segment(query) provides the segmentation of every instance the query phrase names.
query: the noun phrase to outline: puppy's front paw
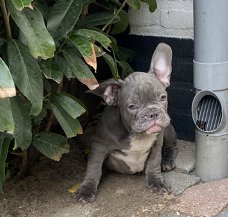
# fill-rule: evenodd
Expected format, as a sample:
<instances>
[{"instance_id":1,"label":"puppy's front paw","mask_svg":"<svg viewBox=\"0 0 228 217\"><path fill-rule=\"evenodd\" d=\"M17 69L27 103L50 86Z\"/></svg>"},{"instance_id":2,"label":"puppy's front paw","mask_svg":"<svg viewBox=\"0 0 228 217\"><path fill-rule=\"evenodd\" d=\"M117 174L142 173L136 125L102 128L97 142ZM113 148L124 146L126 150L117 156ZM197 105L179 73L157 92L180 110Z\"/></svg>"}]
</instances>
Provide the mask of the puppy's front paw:
<instances>
[{"instance_id":1,"label":"puppy's front paw","mask_svg":"<svg viewBox=\"0 0 228 217\"><path fill-rule=\"evenodd\" d=\"M175 161L173 159L165 158L163 160L162 158L161 167L162 171L167 172L173 170L175 167Z\"/></svg>"},{"instance_id":2,"label":"puppy's front paw","mask_svg":"<svg viewBox=\"0 0 228 217\"><path fill-rule=\"evenodd\" d=\"M91 202L95 201L95 196L96 194L94 190L88 186L84 185L85 186L81 186L78 190L75 195L76 200L82 203L83 204L91 203Z\"/></svg>"},{"instance_id":3,"label":"puppy's front paw","mask_svg":"<svg viewBox=\"0 0 228 217\"><path fill-rule=\"evenodd\" d=\"M153 181L149 183L147 183L148 188L154 193L163 194L167 193L169 194L173 193L172 192L171 188L163 181L161 181L155 180L157 181Z\"/></svg>"}]
</instances>

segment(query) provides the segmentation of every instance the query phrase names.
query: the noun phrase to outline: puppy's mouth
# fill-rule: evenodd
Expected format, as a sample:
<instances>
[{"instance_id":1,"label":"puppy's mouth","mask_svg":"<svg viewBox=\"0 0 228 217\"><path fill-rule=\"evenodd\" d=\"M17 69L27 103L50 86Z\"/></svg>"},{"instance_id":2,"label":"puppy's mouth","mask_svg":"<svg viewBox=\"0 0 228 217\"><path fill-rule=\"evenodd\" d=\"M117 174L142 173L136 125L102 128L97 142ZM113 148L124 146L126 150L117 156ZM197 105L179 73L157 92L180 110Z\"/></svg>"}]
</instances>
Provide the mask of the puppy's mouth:
<instances>
[{"instance_id":1,"label":"puppy's mouth","mask_svg":"<svg viewBox=\"0 0 228 217\"><path fill-rule=\"evenodd\" d=\"M157 133L161 132L162 128L162 127L158 125L154 125L150 127L145 131L146 134Z\"/></svg>"},{"instance_id":2,"label":"puppy's mouth","mask_svg":"<svg viewBox=\"0 0 228 217\"><path fill-rule=\"evenodd\" d=\"M157 133L161 132L161 130L165 127L163 127L159 124L154 121L150 124L150 125L145 131L146 134Z\"/></svg>"}]
</instances>

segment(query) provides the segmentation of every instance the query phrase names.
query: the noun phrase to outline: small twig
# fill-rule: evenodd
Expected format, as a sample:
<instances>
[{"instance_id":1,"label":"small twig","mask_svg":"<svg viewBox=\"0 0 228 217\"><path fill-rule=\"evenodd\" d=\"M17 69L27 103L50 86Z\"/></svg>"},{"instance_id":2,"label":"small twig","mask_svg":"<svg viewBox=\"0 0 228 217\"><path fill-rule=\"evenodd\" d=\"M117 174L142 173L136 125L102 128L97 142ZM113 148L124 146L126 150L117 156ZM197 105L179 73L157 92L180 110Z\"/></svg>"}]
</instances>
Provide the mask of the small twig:
<instances>
[{"instance_id":1,"label":"small twig","mask_svg":"<svg viewBox=\"0 0 228 217\"><path fill-rule=\"evenodd\" d=\"M12 39L11 28L10 26L9 15L6 8L5 1L6 0L0 0L0 5L2 12L4 22L6 31L7 37L8 40Z\"/></svg>"},{"instance_id":2,"label":"small twig","mask_svg":"<svg viewBox=\"0 0 228 217\"><path fill-rule=\"evenodd\" d=\"M106 10L109 10L109 8L104 6L105 5L100 4L96 2L94 2L94 4Z\"/></svg>"},{"instance_id":3,"label":"small twig","mask_svg":"<svg viewBox=\"0 0 228 217\"><path fill-rule=\"evenodd\" d=\"M85 4L87 5L84 5L81 15L81 18L83 18L88 14L88 10L89 4Z\"/></svg>"},{"instance_id":4,"label":"small twig","mask_svg":"<svg viewBox=\"0 0 228 217\"><path fill-rule=\"evenodd\" d=\"M116 13L110 20L102 29L102 31L106 31L105 30L112 22L120 12L123 8L125 5L127 1L128 0L124 0L124 1L121 6L117 11Z\"/></svg>"}]
</instances>

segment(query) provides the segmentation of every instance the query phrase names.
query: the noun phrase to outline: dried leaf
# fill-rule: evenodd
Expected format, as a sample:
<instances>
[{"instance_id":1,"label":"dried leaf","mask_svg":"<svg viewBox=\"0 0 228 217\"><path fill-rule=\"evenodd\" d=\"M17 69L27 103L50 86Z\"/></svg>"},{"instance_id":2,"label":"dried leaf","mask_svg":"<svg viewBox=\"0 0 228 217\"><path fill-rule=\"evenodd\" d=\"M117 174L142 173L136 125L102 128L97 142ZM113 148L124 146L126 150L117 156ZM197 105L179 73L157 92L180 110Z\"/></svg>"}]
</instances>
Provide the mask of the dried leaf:
<instances>
[{"instance_id":1,"label":"dried leaf","mask_svg":"<svg viewBox=\"0 0 228 217\"><path fill-rule=\"evenodd\" d=\"M76 183L72 186L72 187L68 189L68 192L73 193L75 193L78 189L80 187L80 183L78 182Z\"/></svg>"},{"instance_id":2,"label":"dried leaf","mask_svg":"<svg viewBox=\"0 0 228 217\"><path fill-rule=\"evenodd\" d=\"M0 98L12 97L16 95L16 89L14 88L0 88Z\"/></svg>"},{"instance_id":3,"label":"dried leaf","mask_svg":"<svg viewBox=\"0 0 228 217\"><path fill-rule=\"evenodd\" d=\"M81 82L87 86L90 90L92 90L96 89L99 85L96 79L94 78L82 78L84 79L80 79L80 83Z\"/></svg>"},{"instance_id":4,"label":"dried leaf","mask_svg":"<svg viewBox=\"0 0 228 217\"><path fill-rule=\"evenodd\" d=\"M65 143L67 144L64 144L60 149L59 147L58 153L57 151L54 155L53 154L50 158L56 161L59 161L61 158L63 154L65 154L69 153L69 144Z\"/></svg>"},{"instance_id":5,"label":"dried leaf","mask_svg":"<svg viewBox=\"0 0 228 217\"><path fill-rule=\"evenodd\" d=\"M87 64L94 68L94 69L96 73L97 68L97 64L96 55L93 43L92 45L91 52L92 56L91 57L87 56L84 56L84 58Z\"/></svg>"}]
</instances>

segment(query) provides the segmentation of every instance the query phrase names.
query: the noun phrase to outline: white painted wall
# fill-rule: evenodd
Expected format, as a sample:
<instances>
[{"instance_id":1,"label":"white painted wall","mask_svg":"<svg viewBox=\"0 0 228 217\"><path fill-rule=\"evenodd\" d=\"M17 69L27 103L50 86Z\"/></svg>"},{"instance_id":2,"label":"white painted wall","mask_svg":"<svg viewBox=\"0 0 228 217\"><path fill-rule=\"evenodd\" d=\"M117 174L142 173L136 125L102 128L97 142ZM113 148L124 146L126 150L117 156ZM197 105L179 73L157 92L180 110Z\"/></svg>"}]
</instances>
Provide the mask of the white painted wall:
<instances>
[{"instance_id":1,"label":"white painted wall","mask_svg":"<svg viewBox=\"0 0 228 217\"><path fill-rule=\"evenodd\" d=\"M141 7L139 11L129 10L130 34L148 36L155 36L181 38L189 38L193 39L193 0L157 0L157 8L154 13L150 13L148 5L144 3L141 4Z\"/></svg>"}]
</instances>

